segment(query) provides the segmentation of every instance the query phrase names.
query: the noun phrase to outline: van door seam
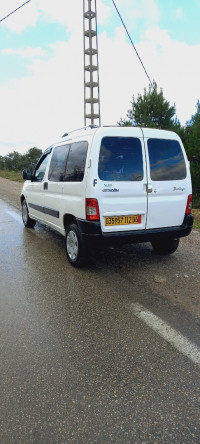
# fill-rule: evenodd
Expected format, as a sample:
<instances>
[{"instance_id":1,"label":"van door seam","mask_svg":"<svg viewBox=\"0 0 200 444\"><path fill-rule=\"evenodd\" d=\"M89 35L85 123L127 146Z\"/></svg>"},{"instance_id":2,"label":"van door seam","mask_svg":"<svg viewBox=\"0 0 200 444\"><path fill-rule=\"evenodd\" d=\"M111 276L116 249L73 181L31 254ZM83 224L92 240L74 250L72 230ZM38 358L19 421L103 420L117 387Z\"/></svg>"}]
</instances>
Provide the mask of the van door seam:
<instances>
[{"instance_id":1,"label":"van door seam","mask_svg":"<svg viewBox=\"0 0 200 444\"><path fill-rule=\"evenodd\" d=\"M147 151L146 147L144 134L142 126L140 129L141 129L143 141L144 150L145 160L146 179L147 180L146 187L146 191L147 207L146 216L145 229L148 229L146 228L147 226L148 211L149 207L149 201L147 189L148 189L148 178L147 161Z\"/></svg>"}]
</instances>

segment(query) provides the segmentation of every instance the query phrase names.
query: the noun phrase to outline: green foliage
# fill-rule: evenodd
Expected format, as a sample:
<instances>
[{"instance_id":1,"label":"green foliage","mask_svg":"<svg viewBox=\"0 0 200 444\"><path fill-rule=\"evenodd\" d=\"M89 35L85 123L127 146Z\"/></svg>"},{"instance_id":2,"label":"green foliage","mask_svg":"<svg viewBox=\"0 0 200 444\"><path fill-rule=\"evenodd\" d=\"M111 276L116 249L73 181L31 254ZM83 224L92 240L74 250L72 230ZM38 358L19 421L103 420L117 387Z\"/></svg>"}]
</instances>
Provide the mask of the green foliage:
<instances>
[{"instance_id":1,"label":"green foliage","mask_svg":"<svg viewBox=\"0 0 200 444\"><path fill-rule=\"evenodd\" d=\"M41 155L43 151L35 147L28 149L27 153L23 154L17 153L19 152L14 151L5 156L0 156L0 170L12 171L17 172L21 171L25 168L28 168L33 169L37 161Z\"/></svg>"},{"instance_id":2,"label":"green foliage","mask_svg":"<svg viewBox=\"0 0 200 444\"><path fill-rule=\"evenodd\" d=\"M170 103L164 98L162 90L158 91L156 83L154 81L153 86L149 86L149 90L144 89L144 95L139 94L136 100L133 95L132 108L127 113L127 119L120 119L119 126L138 126L171 130L177 133L182 140L186 150L189 161L190 159L193 190L193 198L195 205L199 205L200 201L200 101L197 102L197 110L189 122L187 122L186 127L182 127L175 115L175 106L170 106Z\"/></svg>"},{"instance_id":3,"label":"green foliage","mask_svg":"<svg viewBox=\"0 0 200 444\"><path fill-rule=\"evenodd\" d=\"M196 114L192 116L191 120L187 123L187 125L185 129L185 143L187 147L187 152L190 160L194 162L199 164L200 162L200 102L198 101L196 106L197 110Z\"/></svg>"},{"instance_id":4,"label":"green foliage","mask_svg":"<svg viewBox=\"0 0 200 444\"><path fill-rule=\"evenodd\" d=\"M164 98L162 90L158 91L156 83L154 81L153 86L149 86L149 90L144 89L144 95L139 94L136 100L133 95L132 107L127 114L127 119L121 119L119 123L120 126L139 126L153 128L171 129L173 130L175 129L180 130L181 126L178 120L174 117L176 111L175 106L170 106L169 102Z\"/></svg>"},{"instance_id":5,"label":"green foliage","mask_svg":"<svg viewBox=\"0 0 200 444\"><path fill-rule=\"evenodd\" d=\"M193 227L196 228L200 229L200 210L198 209L193 209L192 212L194 216L194 223Z\"/></svg>"},{"instance_id":6,"label":"green foliage","mask_svg":"<svg viewBox=\"0 0 200 444\"><path fill-rule=\"evenodd\" d=\"M200 200L200 102L197 101L196 109L197 109L196 113L194 114L189 122L188 121L185 130L184 143L187 153L189 159L191 164L191 171L193 187L193 194L195 200Z\"/></svg>"}]
</instances>

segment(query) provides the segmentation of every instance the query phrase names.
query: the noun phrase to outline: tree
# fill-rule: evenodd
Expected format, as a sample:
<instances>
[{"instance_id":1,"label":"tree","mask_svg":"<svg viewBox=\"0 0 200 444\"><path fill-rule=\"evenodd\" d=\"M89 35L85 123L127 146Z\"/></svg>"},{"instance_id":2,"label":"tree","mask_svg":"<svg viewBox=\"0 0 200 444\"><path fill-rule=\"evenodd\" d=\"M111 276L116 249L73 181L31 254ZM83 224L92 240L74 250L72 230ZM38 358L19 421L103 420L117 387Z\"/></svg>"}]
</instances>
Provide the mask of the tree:
<instances>
[{"instance_id":1,"label":"tree","mask_svg":"<svg viewBox=\"0 0 200 444\"><path fill-rule=\"evenodd\" d=\"M5 161L3 156L0 156L0 170L3 170L5 165Z\"/></svg>"},{"instance_id":2,"label":"tree","mask_svg":"<svg viewBox=\"0 0 200 444\"><path fill-rule=\"evenodd\" d=\"M185 133L185 137L187 148L187 152L190 159L190 160L195 162L200 163L200 102L198 99L196 107L197 110L196 113L192 116L191 120L186 123Z\"/></svg>"},{"instance_id":3,"label":"tree","mask_svg":"<svg viewBox=\"0 0 200 444\"><path fill-rule=\"evenodd\" d=\"M41 155L42 154L42 150L35 147L32 148L31 147L23 157L24 168L29 167L27 168L33 169L35 166L37 161Z\"/></svg>"},{"instance_id":4,"label":"tree","mask_svg":"<svg viewBox=\"0 0 200 444\"><path fill-rule=\"evenodd\" d=\"M6 156L5 157L5 168L9 170L18 171L20 170L21 158L22 157L18 152L14 151L11 153L10 153Z\"/></svg>"},{"instance_id":5,"label":"tree","mask_svg":"<svg viewBox=\"0 0 200 444\"><path fill-rule=\"evenodd\" d=\"M198 99L196 107L196 113L192 116L191 120L186 123L184 142L186 149L188 157L191 163L191 169L193 188L193 193L196 201L200 199L200 102Z\"/></svg>"},{"instance_id":6,"label":"tree","mask_svg":"<svg viewBox=\"0 0 200 444\"><path fill-rule=\"evenodd\" d=\"M149 86L149 90L144 89L144 95L139 94L136 100L133 95L132 107L127 114L127 119L121 119L119 123L120 126L139 126L155 128L170 129L175 130L179 132L181 128L180 122L174 117L176 112L175 105L171 106L169 102L164 98L162 89L158 93L157 85L154 81L152 86Z\"/></svg>"},{"instance_id":7,"label":"tree","mask_svg":"<svg viewBox=\"0 0 200 444\"><path fill-rule=\"evenodd\" d=\"M33 169L42 153L42 150L35 147L33 147L28 150L26 154L21 154L15 151L12 152L3 157L4 156L0 156L0 169L10 170L17 172L21 171L25 168L28 168Z\"/></svg>"}]
</instances>

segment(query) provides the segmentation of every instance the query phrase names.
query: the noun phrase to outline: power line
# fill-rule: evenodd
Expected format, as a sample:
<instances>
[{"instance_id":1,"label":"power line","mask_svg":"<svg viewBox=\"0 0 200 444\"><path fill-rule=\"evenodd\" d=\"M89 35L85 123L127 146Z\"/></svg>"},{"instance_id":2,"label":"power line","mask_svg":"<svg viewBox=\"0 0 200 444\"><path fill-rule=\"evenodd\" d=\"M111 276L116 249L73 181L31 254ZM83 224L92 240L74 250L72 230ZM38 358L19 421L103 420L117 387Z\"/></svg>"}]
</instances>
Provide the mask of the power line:
<instances>
[{"instance_id":1,"label":"power line","mask_svg":"<svg viewBox=\"0 0 200 444\"><path fill-rule=\"evenodd\" d=\"M27 1L13 11L6 16L4 18L0 19L0 22L4 21L6 19L11 15L13 14L18 10L24 6L32 0L27 0Z\"/></svg>"},{"instance_id":2,"label":"power line","mask_svg":"<svg viewBox=\"0 0 200 444\"><path fill-rule=\"evenodd\" d=\"M153 86L152 82L143 63L141 58L136 48L130 35L126 26L118 9L116 5L114 0L112 0L112 1L117 12L124 27L126 32L133 47L142 66L149 81L151 85L152 86Z\"/></svg>"}]
</instances>

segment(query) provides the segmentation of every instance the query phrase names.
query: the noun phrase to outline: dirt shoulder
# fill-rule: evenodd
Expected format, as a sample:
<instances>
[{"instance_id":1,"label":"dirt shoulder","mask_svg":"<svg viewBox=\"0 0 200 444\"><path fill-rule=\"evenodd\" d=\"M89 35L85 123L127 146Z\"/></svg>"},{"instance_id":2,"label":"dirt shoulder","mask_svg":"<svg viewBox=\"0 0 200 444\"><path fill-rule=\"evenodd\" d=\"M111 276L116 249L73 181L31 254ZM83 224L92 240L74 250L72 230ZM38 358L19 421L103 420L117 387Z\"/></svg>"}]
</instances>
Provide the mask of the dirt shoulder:
<instances>
[{"instance_id":1,"label":"dirt shoulder","mask_svg":"<svg viewBox=\"0 0 200 444\"><path fill-rule=\"evenodd\" d=\"M20 210L21 209L20 196L21 191L23 183L12 181L0 177L0 198L1 198L12 204L15 207Z\"/></svg>"}]
</instances>

